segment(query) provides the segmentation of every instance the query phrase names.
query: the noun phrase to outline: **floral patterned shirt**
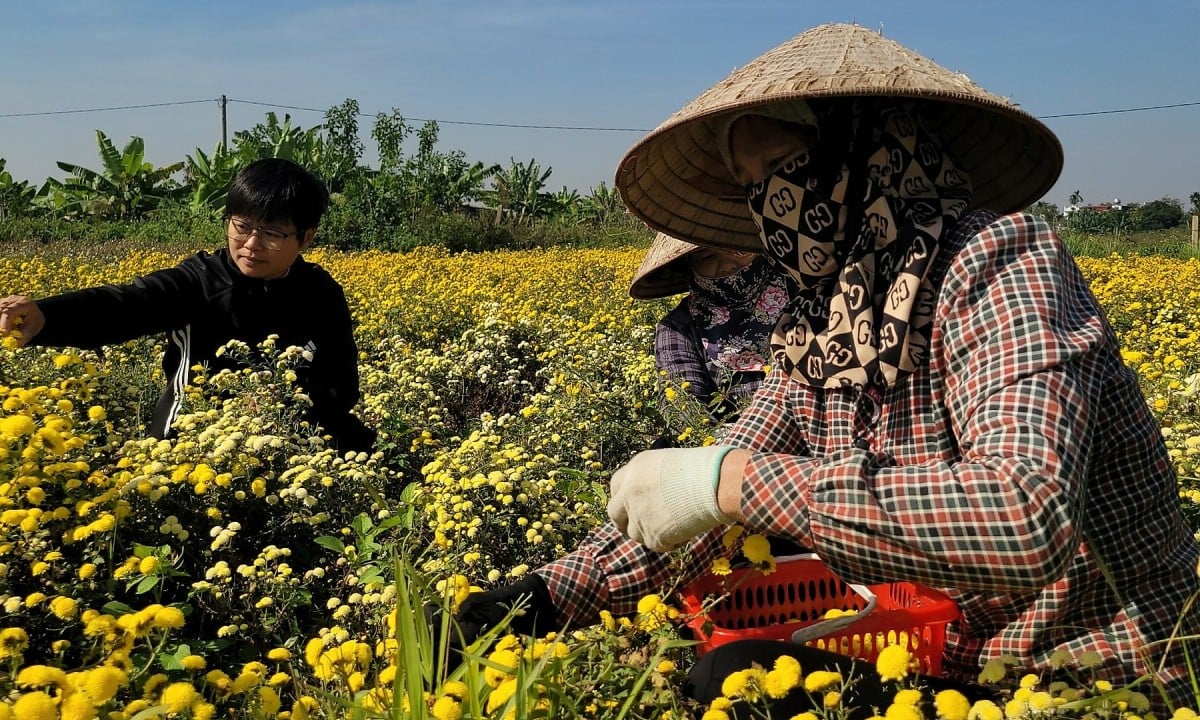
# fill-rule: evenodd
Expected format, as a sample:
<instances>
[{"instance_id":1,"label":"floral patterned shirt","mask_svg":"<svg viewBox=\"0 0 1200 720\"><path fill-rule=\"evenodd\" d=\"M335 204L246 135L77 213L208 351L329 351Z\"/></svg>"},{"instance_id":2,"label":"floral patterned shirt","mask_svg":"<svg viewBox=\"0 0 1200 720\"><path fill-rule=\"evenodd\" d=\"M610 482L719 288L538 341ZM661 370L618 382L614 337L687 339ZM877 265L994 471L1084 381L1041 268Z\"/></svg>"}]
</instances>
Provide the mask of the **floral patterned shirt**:
<instances>
[{"instance_id":1,"label":"floral patterned shirt","mask_svg":"<svg viewBox=\"0 0 1200 720\"><path fill-rule=\"evenodd\" d=\"M986 661L1010 653L1031 670L1052 673L1052 653L1095 651L1104 659L1093 675L1121 684L1156 668L1176 702L1190 696L1180 643L1165 644L1199 584L1197 573L1198 546L1180 511L1175 474L1156 423L1130 370L1122 364L1115 336L1073 261L1051 228L1034 216L975 213L948 233L939 252L938 295L929 361L875 399L851 389L820 389L794 382L774 370L723 442L754 451L745 469L742 511L751 530L792 538L815 551L847 582L915 581L943 589L958 601L963 616L947 630L944 674L972 680ZM660 591L681 572L676 555L656 553L622 536L609 522L592 533L577 550L537 571L546 580L562 618L578 623L592 623L601 609L630 614L643 594ZM685 579L703 573L723 550L718 529L694 539L681 569ZM1180 634L1197 633L1196 613L1188 613Z\"/></svg>"}]
</instances>

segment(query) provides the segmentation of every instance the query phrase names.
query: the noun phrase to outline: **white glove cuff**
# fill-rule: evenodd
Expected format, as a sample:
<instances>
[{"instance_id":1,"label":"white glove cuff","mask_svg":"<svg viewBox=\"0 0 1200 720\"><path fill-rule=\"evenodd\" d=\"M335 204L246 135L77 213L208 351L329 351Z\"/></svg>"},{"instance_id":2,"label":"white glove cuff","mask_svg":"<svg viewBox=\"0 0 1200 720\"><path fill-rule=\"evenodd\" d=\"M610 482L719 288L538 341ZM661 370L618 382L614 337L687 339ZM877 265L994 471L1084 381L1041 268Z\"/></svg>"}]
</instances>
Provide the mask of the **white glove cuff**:
<instances>
[{"instance_id":1,"label":"white glove cuff","mask_svg":"<svg viewBox=\"0 0 1200 720\"><path fill-rule=\"evenodd\" d=\"M676 522L681 518L694 519L706 518L712 521L710 526L728 524L733 521L720 510L717 500L717 488L719 484L722 461L733 446L714 446L690 450L686 453L672 454L665 457L660 472L660 486L664 504Z\"/></svg>"}]
</instances>

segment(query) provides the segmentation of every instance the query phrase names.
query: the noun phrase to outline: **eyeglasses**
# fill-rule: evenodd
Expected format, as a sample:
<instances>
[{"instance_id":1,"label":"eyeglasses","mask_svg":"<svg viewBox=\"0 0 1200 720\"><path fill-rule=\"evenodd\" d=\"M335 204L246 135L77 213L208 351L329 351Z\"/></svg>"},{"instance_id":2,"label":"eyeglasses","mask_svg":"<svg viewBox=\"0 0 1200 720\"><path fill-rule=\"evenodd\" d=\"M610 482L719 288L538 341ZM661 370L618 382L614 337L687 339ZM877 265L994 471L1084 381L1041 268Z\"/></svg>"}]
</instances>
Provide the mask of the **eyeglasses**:
<instances>
[{"instance_id":1,"label":"eyeglasses","mask_svg":"<svg viewBox=\"0 0 1200 720\"><path fill-rule=\"evenodd\" d=\"M260 245L269 250L276 251L283 248L286 240L296 234L296 231L285 233L270 227L255 225L235 217L228 218L227 238L240 244L246 244L252 235L257 235Z\"/></svg>"}]
</instances>

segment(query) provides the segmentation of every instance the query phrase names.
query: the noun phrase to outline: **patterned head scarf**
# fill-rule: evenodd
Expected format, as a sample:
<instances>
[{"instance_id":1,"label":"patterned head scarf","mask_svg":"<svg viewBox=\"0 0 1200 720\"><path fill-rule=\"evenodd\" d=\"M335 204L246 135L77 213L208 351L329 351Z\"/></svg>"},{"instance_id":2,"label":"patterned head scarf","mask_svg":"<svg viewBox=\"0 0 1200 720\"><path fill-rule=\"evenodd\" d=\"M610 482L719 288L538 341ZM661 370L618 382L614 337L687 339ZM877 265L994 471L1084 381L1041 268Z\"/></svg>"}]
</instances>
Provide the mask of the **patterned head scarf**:
<instances>
[{"instance_id":1,"label":"patterned head scarf","mask_svg":"<svg viewBox=\"0 0 1200 720\"><path fill-rule=\"evenodd\" d=\"M759 256L746 266L729 275L713 278L703 277L693 272L689 281L690 291L686 306L703 347L708 371L713 378L725 378L734 373L763 371L770 356L769 336L789 303L793 286L788 277L773 267L767 258Z\"/></svg>"},{"instance_id":2,"label":"patterned head scarf","mask_svg":"<svg viewBox=\"0 0 1200 720\"><path fill-rule=\"evenodd\" d=\"M766 253L784 267L800 287L771 337L775 359L794 380L816 387L889 388L925 361L931 334L935 295L929 275L942 235L966 209L972 193L969 180L946 153L909 102L864 98L830 103L819 116L819 142L786 161L767 178L746 188L748 205L762 237Z\"/></svg>"}]
</instances>

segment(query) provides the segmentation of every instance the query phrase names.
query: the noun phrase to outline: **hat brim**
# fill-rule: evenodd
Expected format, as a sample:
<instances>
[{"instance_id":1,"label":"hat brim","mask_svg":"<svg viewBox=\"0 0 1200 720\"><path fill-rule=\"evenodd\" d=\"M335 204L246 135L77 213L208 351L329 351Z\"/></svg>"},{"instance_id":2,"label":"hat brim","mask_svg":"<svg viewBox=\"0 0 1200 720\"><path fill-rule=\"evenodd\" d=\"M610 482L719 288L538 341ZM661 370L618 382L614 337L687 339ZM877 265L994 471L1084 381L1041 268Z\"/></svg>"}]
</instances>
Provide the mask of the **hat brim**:
<instances>
[{"instance_id":1,"label":"hat brim","mask_svg":"<svg viewBox=\"0 0 1200 720\"><path fill-rule=\"evenodd\" d=\"M686 257L702 247L679 240L659 232L634 276L629 289L630 296L635 299L649 300L667 297L688 292L691 270Z\"/></svg>"},{"instance_id":2,"label":"hat brim","mask_svg":"<svg viewBox=\"0 0 1200 720\"><path fill-rule=\"evenodd\" d=\"M696 244L733 249L761 249L761 243L742 191L719 153L720 134L733 116L761 107L800 101L885 97L911 100L963 171L971 178L974 191L972 206L1005 213L1023 209L1044 195L1053 186L1063 167L1062 144L1044 124L1016 106L979 88L963 75L954 73L871 31L853 25L817 27L767 53L702 94L633 146L618 164L615 184L627 207L653 229ZM890 73L871 65L846 65L856 49Z\"/></svg>"}]
</instances>

